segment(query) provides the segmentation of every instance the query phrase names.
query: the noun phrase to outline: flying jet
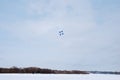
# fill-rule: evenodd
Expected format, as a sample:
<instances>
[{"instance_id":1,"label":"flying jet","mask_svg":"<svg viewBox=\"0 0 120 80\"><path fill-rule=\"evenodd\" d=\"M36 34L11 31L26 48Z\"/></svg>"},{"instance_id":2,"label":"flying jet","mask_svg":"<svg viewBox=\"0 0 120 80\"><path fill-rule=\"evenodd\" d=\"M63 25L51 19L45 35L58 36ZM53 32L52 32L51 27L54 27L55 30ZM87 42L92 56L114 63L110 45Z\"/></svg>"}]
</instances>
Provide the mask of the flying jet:
<instances>
[{"instance_id":1,"label":"flying jet","mask_svg":"<svg viewBox=\"0 0 120 80\"><path fill-rule=\"evenodd\" d=\"M60 32L59 30L59 34L60 36L64 35L64 33L62 29Z\"/></svg>"}]
</instances>

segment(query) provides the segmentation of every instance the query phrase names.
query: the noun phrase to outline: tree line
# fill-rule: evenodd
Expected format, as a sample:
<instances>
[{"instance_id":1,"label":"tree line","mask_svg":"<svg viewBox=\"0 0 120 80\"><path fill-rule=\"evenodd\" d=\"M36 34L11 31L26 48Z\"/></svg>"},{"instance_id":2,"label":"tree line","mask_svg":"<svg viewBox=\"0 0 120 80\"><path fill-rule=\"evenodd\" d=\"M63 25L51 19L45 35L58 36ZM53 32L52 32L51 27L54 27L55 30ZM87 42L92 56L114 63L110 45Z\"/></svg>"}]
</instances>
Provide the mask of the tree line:
<instances>
[{"instance_id":1,"label":"tree line","mask_svg":"<svg viewBox=\"0 0 120 80\"><path fill-rule=\"evenodd\" d=\"M32 74L36 73L47 74L89 74L89 73L85 71L73 70L70 71L66 70L59 70L45 69L36 67L32 67L20 68L16 67L12 67L10 68L0 68L0 73L34 73Z\"/></svg>"}]
</instances>

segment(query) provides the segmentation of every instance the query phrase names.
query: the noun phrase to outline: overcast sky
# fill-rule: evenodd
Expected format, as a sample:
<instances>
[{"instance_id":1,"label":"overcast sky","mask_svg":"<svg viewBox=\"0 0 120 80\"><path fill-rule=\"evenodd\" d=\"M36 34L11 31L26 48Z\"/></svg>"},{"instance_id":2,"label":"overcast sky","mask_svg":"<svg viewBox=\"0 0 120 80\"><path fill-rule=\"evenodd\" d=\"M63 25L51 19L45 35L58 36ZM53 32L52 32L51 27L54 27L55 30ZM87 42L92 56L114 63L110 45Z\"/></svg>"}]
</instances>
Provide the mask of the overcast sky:
<instances>
[{"instance_id":1,"label":"overcast sky","mask_svg":"<svg viewBox=\"0 0 120 80\"><path fill-rule=\"evenodd\" d=\"M120 70L120 34L119 36L120 30L120 0L0 0L0 67L9 67L13 66L22 67L34 66L38 67L56 69L68 69L89 70L111 70L116 71ZM65 31L63 36L59 36L59 31L61 30Z\"/></svg>"}]
</instances>

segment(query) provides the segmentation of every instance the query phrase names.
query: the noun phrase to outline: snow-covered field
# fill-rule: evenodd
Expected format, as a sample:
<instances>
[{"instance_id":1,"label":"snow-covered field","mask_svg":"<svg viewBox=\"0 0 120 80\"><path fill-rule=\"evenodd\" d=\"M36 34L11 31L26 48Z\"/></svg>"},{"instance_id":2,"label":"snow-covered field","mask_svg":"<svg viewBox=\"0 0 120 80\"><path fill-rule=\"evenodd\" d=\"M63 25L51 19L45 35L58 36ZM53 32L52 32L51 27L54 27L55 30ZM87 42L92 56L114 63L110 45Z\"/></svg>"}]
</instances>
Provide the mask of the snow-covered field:
<instances>
[{"instance_id":1,"label":"snow-covered field","mask_svg":"<svg viewBox=\"0 0 120 80\"><path fill-rule=\"evenodd\" d=\"M79 74L0 74L0 80L120 80L120 75L112 75L106 74L108 75L98 74L85 74L87 75Z\"/></svg>"}]
</instances>

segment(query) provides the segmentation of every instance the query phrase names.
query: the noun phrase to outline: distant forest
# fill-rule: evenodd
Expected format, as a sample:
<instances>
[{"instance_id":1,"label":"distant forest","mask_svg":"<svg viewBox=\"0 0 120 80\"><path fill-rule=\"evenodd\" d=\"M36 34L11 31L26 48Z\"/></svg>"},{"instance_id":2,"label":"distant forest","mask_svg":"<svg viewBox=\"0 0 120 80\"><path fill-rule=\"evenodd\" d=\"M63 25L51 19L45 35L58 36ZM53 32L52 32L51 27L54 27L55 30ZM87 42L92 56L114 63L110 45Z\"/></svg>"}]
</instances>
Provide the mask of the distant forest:
<instances>
[{"instance_id":1,"label":"distant forest","mask_svg":"<svg viewBox=\"0 0 120 80\"><path fill-rule=\"evenodd\" d=\"M18 68L19 67L12 67L10 68L0 68L0 73L26 73L30 74L28 73L33 74L91 74L89 73L94 74L115 74L120 75L120 71L116 72L108 71L87 71L73 70L68 70L70 71L66 70L55 70L42 68L34 67Z\"/></svg>"},{"instance_id":2,"label":"distant forest","mask_svg":"<svg viewBox=\"0 0 120 80\"><path fill-rule=\"evenodd\" d=\"M35 67L19 68L17 67L13 67L9 68L0 68L0 73L34 73L32 74L36 73L47 74L89 74L89 73L85 71L73 70L69 71L65 70L58 70L46 69Z\"/></svg>"}]
</instances>

